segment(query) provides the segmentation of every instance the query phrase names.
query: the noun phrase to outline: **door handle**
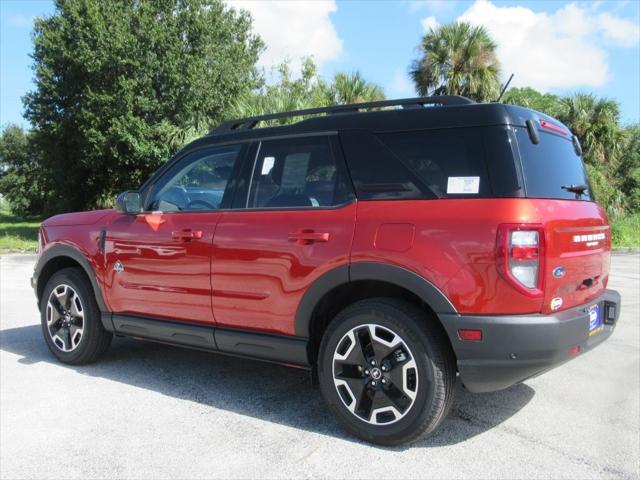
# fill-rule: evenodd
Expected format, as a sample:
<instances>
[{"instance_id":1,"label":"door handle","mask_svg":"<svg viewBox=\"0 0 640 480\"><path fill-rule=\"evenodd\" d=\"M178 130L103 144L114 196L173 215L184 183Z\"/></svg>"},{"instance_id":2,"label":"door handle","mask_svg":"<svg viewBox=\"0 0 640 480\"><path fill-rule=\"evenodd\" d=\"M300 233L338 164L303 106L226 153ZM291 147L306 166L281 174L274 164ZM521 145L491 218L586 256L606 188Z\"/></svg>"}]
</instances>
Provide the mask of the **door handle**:
<instances>
[{"instance_id":1,"label":"door handle","mask_svg":"<svg viewBox=\"0 0 640 480\"><path fill-rule=\"evenodd\" d=\"M291 233L288 236L288 240L291 242L295 242L300 245L308 245L317 242L329 242L330 234L326 232L302 231L301 232Z\"/></svg>"},{"instance_id":2,"label":"door handle","mask_svg":"<svg viewBox=\"0 0 640 480\"><path fill-rule=\"evenodd\" d=\"M172 232L172 237L174 240L185 241L189 241L193 239L201 239L203 235L203 232L199 230L183 229L185 230L176 231Z\"/></svg>"}]
</instances>

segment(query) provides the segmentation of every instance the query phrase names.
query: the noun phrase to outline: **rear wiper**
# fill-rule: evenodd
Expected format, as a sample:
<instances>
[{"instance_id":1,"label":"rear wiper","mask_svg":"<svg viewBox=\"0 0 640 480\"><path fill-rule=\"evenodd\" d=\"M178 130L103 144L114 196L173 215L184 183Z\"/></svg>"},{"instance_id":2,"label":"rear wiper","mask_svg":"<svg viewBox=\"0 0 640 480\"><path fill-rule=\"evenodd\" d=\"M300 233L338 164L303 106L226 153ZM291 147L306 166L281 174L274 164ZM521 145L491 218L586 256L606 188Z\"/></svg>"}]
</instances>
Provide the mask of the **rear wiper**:
<instances>
[{"instance_id":1,"label":"rear wiper","mask_svg":"<svg viewBox=\"0 0 640 480\"><path fill-rule=\"evenodd\" d=\"M576 198L578 199L589 188L588 185L584 184L569 184L567 185L563 185L561 188L576 194Z\"/></svg>"}]
</instances>

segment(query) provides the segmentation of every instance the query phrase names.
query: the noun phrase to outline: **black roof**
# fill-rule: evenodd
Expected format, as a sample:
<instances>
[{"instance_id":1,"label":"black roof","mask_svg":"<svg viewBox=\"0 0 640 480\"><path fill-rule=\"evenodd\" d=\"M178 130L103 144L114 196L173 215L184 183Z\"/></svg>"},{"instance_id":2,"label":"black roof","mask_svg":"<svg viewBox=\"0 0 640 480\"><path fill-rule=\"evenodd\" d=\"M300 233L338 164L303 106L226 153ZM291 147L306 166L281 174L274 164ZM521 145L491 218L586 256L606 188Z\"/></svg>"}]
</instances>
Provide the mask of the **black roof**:
<instances>
[{"instance_id":1,"label":"black roof","mask_svg":"<svg viewBox=\"0 0 640 480\"><path fill-rule=\"evenodd\" d=\"M200 140L210 143L218 143L268 137L319 132L360 129L378 132L405 131L440 128L465 127L473 127L510 124L524 126L527 119L545 119L560 123L544 114L526 108L498 103L477 103L465 97L457 96L442 96L438 97L422 97L410 99L391 100L270 114L225 122ZM262 121L288 117L299 117L309 115L318 115L288 125L254 128ZM402 108L375 110L369 109L396 106Z\"/></svg>"}]
</instances>

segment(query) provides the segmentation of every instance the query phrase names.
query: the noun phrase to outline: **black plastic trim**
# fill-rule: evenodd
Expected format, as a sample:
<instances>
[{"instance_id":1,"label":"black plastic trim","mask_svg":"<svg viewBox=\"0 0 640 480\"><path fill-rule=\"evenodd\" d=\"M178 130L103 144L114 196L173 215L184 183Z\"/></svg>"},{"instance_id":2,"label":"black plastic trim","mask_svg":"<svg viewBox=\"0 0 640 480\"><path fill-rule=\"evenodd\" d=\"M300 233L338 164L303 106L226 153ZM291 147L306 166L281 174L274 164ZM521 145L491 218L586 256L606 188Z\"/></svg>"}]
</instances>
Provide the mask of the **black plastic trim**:
<instances>
[{"instance_id":1,"label":"black plastic trim","mask_svg":"<svg viewBox=\"0 0 640 480\"><path fill-rule=\"evenodd\" d=\"M50 261L62 257L67 257L77 262L83 269L87 275L92 285L93 290L95 294L97 303L100 311L104 312L108 311L104 302L102 292L97 280L94 270L84 255L79 250L67 245L55 245L46 250L39 258L35 267L33 277L32 284L37 294L40 286L38 282L41 272Z\"/></svg>"},{"instance_id":2,"label":"black plastic trim","mask_svg":"<svg viewBox=\"0 0 640 480\"><path fill-rule=\"evenodd\" d=\"M315 281L303 296L296 313L295 324L296 335L305 338L310 338L311 318L316 305L328 293L335 288L350 282L366 280L372 280L391 283L408 290L423 300L436 313L457 314L456 309L446 296L435 286L419 275L402 267L376 262L356 262L349 265L340 266L324 274Z\"/></svg>"},{"instance_id":3,"label":"black plastic trim","mask_svg":"<svg viewBox=\"0 0 640 480\"><path fill-rule=\"evenodd\" d=\"M328 293L333 289L349 282L349 265L342 265L327 272L314 281L314 282L307 290L303 296L297 308L295 320L295 331L297 336L309 339L310 335L311 318L314 310L319 301Z\"/></svg>"},{"instance_id":4,"label":"black plastic trim","mask_svg":"<svg viewBox=\"0 0 640 480\"><path fill-rule=\"evenodd\" d=\"M203 349L212 350L216 350L213 328L209 327L165 320L150 319L141 317L117 314L113 314L112 318L116 333L127 336L147 338L173 344L179 345L190 346Z\"/></svg>"},{"instance_id":5,"label":"black plastic trim","mask_svg":"<svg viewBox=\"0 0 640 480\"><path fill-rule=\"evenodd\" d=\"M233 329L215 328L215 339L220 352L247 357L264 359L280 363L309 367L309 362L307 352L307 339L302 338L243 331Z\"/></svg>"},{"instance_id":6,"label":"black plastic trim","mask_svg":"<svg viewBox=\"0 0 640 480\"><path fill-rule=\"evenodd\" d=\"M531 315L441 315L440 319L448 335L457 359L457 364L461 380L465 387L472 392L489 392L503 389L549 370L573 358L569 353L571 348L579 347L581 353L591 350L608 338L612 333L620 313L620 294L612 290L606 290L601 296L583 305L578 306L550 315L535 314ZM606 314L605 306L615 305L615 318L604 323L602 331L592 336L588 336L589 322L588 306L599 303L604 315ZM482 331L482 341L462 341L457 334L459 329L478 329Z\"/></svg>"},{"instance_id":7,"label":"black plastic trim","mask_svg":"<svg viewBox=\"0 0 640 480\"><path fill-rule=\"evenodd\" d=\"M447 297L434 285L427 280L416 273L402 267L383 263L373 262L357 262L350 265L350 281L369 280L375 280L382 281L394 284L409 290L423 300L436 314L445 313L457 313L456 309Z\"/></svg>"},{"instance_id":8,"label":"black plastic trim","mask_svg":"<svg viewBox=\"0 0 640 480\"><path fill-rule=\"evenodd\" d=\"M117 314L107 315L110 322L112 320L115 334L148 340L156 342L207 351L305 368L310 368L307 352L307 339L295 337L232 329L220 328L162 319L157 319L140 316Z\"/></svg>"}]
</instances>

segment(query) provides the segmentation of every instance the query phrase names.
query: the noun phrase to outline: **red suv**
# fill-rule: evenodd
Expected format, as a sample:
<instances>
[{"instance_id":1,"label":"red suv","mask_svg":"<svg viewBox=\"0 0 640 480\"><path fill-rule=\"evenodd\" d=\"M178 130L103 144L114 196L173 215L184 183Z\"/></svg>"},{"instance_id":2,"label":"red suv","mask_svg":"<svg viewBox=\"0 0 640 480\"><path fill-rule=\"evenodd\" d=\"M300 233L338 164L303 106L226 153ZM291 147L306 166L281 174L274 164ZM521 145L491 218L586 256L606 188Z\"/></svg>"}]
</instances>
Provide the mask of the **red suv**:
<instances>
[{"instance_id":1,"label":"red suv","mask_svg":"<svg viewBox=\"0 0 640 480\"><path fill-rule=\"evenodd\" d=\"M329 407L346 430L367 441L391 446L434 431L451 407L457 377L472 393L500 390L548 370L596 346L610 336L619 315L620 295L607 289L611 236L606 213L591 197L577 139L562 123L535 111L502 104L477 104L463 97L442 96L306 110L231 121L181 150L139 189L119 195L116 209L58 215L45 221L40 228L40 253L32 283L39 301L44 338L51 352L63 363L82 364L96 360L108 348L113 334L279 363L311 371ZM256 128L260 123L300 116L303 120L284 126Z\"/></svg>"}]
</instances>

